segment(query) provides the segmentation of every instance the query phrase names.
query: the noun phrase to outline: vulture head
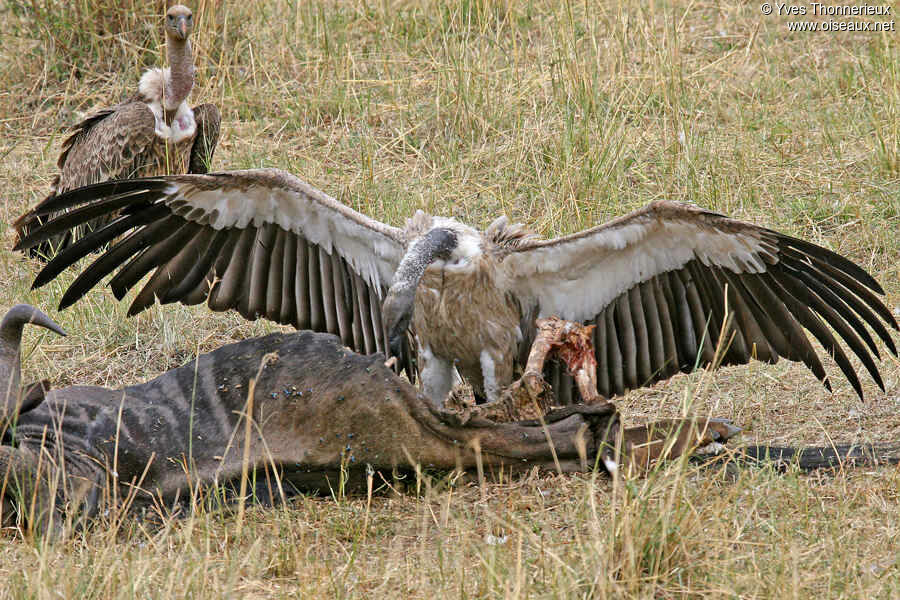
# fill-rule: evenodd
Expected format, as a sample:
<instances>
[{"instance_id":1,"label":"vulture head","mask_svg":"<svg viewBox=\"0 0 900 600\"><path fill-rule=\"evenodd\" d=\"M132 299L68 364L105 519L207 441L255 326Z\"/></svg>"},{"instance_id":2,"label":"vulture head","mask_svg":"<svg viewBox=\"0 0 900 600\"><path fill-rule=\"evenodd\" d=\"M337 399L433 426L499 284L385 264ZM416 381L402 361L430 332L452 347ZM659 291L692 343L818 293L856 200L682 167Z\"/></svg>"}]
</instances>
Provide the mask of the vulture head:
<instances>
[{"instance_id":1,"label":"vulture head","mask_svg":"<svg viewBox=\"0 0 900 600\"><path fill-rule=\"evenodd\" d=\"M40 310L27 304L20 304L11 308L0 322L0 401L0 428L5 427L15 415L23 413L35 407L33 403L29 404L26 397L20 394L20 369L21 357L20 348L23 329L25 325L30 324L44 328L63 336L67 335L53 320Z\"/></svg>"},{"instance_id":2,"label":"vulture head","mask_svg":"<svg viewBox=\"0 0 900 600\"><path fill-rule=\"evenodd\" d=\"M193 28L193 16L191 10L182 5L174 5L166 12L165 29L167 39L174 40L186 41L191 33Z\"/></svg>"}]
</instances>

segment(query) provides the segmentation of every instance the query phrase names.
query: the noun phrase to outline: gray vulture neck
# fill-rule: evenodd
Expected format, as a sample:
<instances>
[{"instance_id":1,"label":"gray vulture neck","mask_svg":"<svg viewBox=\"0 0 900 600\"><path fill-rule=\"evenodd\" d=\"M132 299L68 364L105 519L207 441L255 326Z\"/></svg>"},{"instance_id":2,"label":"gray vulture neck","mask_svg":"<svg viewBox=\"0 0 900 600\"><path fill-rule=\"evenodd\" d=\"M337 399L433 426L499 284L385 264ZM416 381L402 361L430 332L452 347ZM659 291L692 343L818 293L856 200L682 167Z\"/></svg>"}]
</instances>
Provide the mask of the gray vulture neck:
<instances>
[{"instance_id":1,"label":"gray vulture neck","mask_svg":"<svg viewBox=\"0 0 900 600\"><path fill-rule=\"evenodd\" d=\"M15 417L19 395L21 378L20 371L20 348L22 333L25 324L29 323L43 327L62 335L66 335L64 331L51 319L41 311L29 305L20 304L11 308L0 323L0 397L3 401L0 407L0 426L5 426L9 418Z\"/></svg>"},{"instance_id":2,"label":"gray vulture neck","mask_svg":"<svg viewBox=\"0 0 900 600\"><path fill-rule=\"evenodd\" d=\"M181 40L169 35L167 39L167 55L170 67L170 76L166 81L164 102L167 113L167 118L171 119L179 105L188 98L194 83L194 68L190 42L186 40Z\"/></svg>"},{"instance_id":3,"label":"gray vulture neck","mask_svg":"<svg viewBox=\"0 0 900 600\"><path fill-rule=\"evenodd\" d=\"M416 289L429 265L435 261L449 259L459 242L457 233L447 228L434 228L421 237L413 241L400 263L394 276L394 282L389 290L383 306L383 312L388 329L388 335L392 348L400 343L411 318Z\"/></svg>"}]
</instances>

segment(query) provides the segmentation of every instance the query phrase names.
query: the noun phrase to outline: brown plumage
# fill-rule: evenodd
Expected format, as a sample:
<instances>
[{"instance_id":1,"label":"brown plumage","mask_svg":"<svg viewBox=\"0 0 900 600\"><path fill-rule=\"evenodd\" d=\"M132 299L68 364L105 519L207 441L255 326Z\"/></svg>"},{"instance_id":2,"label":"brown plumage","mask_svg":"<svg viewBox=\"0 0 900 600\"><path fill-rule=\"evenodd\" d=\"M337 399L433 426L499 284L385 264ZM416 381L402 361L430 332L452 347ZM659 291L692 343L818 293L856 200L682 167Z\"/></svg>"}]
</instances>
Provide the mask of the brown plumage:
<instances>
[{"instance_id":1,"label":"brown plumage","mask_svg":"<svg viewBox=\"0 0 900 600\"><path fill-rule=\"evenodd\" d=\"M451 389L454 367L480 393L493 400L523 366L534 335L534 319L551 315L592 325L599 393L608 397L708 365L745 364L753 358L774 364L780 357L802 362L830 388L826 371L807 335L809 331L832 357L860 396L861 384L840 340L858 357L877 385L884 388L875 360L880 357L876 336L896 356L896 347L888 328L899 329L896 320L878 297L884 290L860 266L820 246L690 205L662 201L581 233L544 241L500 217L483 234L455 220L416 213L403 230L369 219L282 170L252 170L203 175L184 175L97 184L50 199L35 210L38 215L72 210L21 240L23 250L86 220L127 207L127 216L86 237L83 244L58 255L37 277L33 286L41 286L88 253L120 235L129 233L84 271L63 294L61 309L71 304L116 269L109 286L120 299L148 273L153 273L131 305L131 315L156 302L208 303L213 310L236 309L247 318L266 317L278 322L340 335L345 344L360 352L391 351L406 369L421 376L426 395L439 404ZM572 378L556 366L545 374L561 404L579 400ZM720 338L726 342L719 356L715 352Z\"/></svg>"},{"instance_id":2,"label":"brown plumage","mask_svg":"<svg viewBox=\"0 0 900 600\"><path fill-rule=\"evenodd\" d=\"M83 186L108 180L178 173L207 173L219 135L220 113L213 104L204 104L190 109L185 103L194 83L194 69L189 38L193 25L192 11L178 4L168 10L164 21L169 69L149 69L141 79L138 92L127 100L114 106L95 111L74 126L63 144L57 164L60 173L53 180L49 197ZM117 212L89 221L78 227L58 234L31 250L31 255L47 257L67 247L83 235L115 218ZM30 211L18 218L15 224L19 240L25 237L44 220Z\"/></svg>"}]
</instances>

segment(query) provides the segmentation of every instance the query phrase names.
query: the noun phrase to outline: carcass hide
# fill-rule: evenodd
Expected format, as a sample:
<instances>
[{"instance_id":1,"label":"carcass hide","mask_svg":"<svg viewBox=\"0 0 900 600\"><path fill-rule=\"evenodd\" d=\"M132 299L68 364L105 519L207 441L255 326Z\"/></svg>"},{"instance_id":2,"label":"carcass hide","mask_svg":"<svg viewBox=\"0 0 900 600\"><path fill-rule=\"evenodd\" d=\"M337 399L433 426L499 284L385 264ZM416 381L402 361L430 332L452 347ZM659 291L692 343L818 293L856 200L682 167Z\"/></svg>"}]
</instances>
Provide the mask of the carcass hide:
<instances>
[{"instance_id":1,"label":"carcass hide","mask_svg":"<svg viewBox=\"0 0 900 600\"><path fill-rule=\"evenodd\" d=\"M227 345L143 384L114 389L91 386L73 386L47 392L42 402L19 403L13 392L19 389L19 348L22 326L30 322L61 332L48 317L35 308L21 304L10 311L0 327L3 354L0 375L7 390L6 417L10 424L0 448L0 475L7 500L32 500L26 511L12 501L5 501L6 516L28 517L44 525L64 514L94 515L102 506L127 498L131 507L170 505L199 487L234 486L245 468L280 483L280 489L327 492L342 478L349 490L366 481L366 473L379 472L388 482L394 473L419 467L438 470L471 469L518 471L534 467L568 471L615 465L619 451L645 462L658 455L663 443L647 444L674 435L670 456L736 433L727 423L680 421L622 431L613 405L571 406L548 413L538 420L503 423L437 409L411 385L385 366L383 355L361 356L344 347L336 336L309 332L279 333ZM249 426L243 415L252 414Z\"/></svg>"}]
</instances>

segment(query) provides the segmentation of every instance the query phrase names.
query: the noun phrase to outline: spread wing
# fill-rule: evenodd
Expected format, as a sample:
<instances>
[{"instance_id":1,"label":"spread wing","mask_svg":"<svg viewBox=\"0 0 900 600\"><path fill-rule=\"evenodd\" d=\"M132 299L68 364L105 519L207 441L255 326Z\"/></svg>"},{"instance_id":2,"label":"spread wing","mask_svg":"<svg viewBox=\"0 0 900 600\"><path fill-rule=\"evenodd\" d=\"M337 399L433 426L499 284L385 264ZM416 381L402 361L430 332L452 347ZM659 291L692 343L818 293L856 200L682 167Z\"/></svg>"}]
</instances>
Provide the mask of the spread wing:
<instances>
[{"instance_id":1,"label":"spread wing","mask_svg":"<svg viewBox=\"0 0 900 600\"><path fill-rule=\"evenodd\" d=\"M155 141L155 118L145 103L138 101L130 101L94 112L73 127L69 136L63 143L57 163L59 171L51 186L51 196L79 187L107 180L133 177L140 173L148 150ZM33 209L20 216L14 224L17 234L17 241L26 237L47 218L38 218ZM49 239L33 251L32 255L49 256L53 250L67 246L71 241L71 232L67 231ZM89 224L97 227L97 221Z\"/></svg>"},{"instance_id":2,"label":"spread wing","mask_svg":"<svg viewBox=\"0 0 900 600\"><path fill-rule=\"evenodd\" d=\"M120 216L106 226L84 236L49 262L35 279L34 288L43 285L78 260L121 236L70 285L60 303L60 310L72 304L114 270L119 269L109 284L118 300L153 271L129 309L129 316L148 308L157 298L162 303L179 302L189 305L205 302L215 311L235 309L250 320L262 316L282 324L340 335L344 343L362 353L387 352L386 334L381 320L381 302L404 252L401 231L360 214L286 172L270 168L203 175L179 175L106 182L82 188L46 200L34 210L40 216L67 210L18 243L17 249L28 249L49 237L98 216L120 211ZM400 359L408 368L409 355Z\"/></svg>"},{"instance_id":3,"label":"spread wing","mask_svg":"<svg viewBox=\"0 0 900 600\"><path fill-rule=\"evenodd\" d=\"M803 362L830 389L826 373L804 330L811 332L834 358L860 397L862 387L838 337L857 355L878 385L885 389L872 356L879 357L878 347L863 322L879 337L894 355L898 352L885 325L898 329L897 322L877 295L884 291L868 273L849 260L817 245L688 205L663 201L598 227L559 239L521 242L502 261L526 315L522 324L528 326L535 317L554 315L595 324L594 339L598 365L598 392L608 397L708 364L743 364L754 358L773 363L780 357ZM724 331L725 351L716 357L716 346ZM557 392L565 401L573 392L564 384ZM533 334L526 333L524 342L530 345Z\"/></svg>"}]
</instances>

